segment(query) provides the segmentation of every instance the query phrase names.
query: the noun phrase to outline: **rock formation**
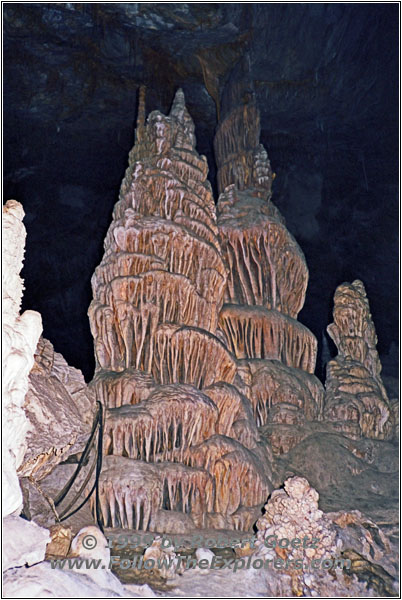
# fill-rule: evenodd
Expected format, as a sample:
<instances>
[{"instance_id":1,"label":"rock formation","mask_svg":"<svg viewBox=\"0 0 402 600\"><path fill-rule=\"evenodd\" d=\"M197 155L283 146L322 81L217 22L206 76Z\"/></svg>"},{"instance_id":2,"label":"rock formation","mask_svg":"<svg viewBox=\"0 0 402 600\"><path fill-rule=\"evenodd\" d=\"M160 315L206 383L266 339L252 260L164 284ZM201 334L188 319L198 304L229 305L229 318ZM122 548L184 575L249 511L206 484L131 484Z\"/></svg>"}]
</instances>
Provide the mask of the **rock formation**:
<instances>
[{"instance_id":1,"label":"rock formation","mask_svg":"<svg viewBox=\"0 0 402 600\"><path fill-rule=\"evenodd\" d=\"M27 448L26 437L29 425L23 406L28 387L28 376L34 362L34 353L42 328L41 316L37 312L29 310L20 315L20 309L23 292L23 281L19 275L23 265L26 232L23 223L24 212L21 204L14 200L8 200L3 209L3 245L4 249L2 271L3 299L3 355L2 359L3 381L2 399L3 411L3 475L4 479L3 514L8 515L22 508L22 496L16 472L22 462Z\"/></svg>"},{"instance_id":2,"label":"rock formation","mask_svg":"<svg viewBox=\"0 0 402 600\"><path fill-rule=\"evenodd\" d=\"M245 532L257 527L257 544L235 549L236 561L253 560L253 571L228 574L232 587L258 584L259 595L284 596L361 595L385 592L394 596L396 575L394 518L381 503L381 495L394 499L396 466L392 442L394 417L381 379L375 332L362 282L340 285L335 294L334 323L327 329L338 347L339 356L328 364L326 395L314 373L317 343L311 332L296 320L305 298L308 272L302 252L270 199L273 175L266 152L259 143L258 112L252 102L234 110L221 122L215 143L220 191L216 217L205 161L195 150L194 126L179 89L168 117L154 110L145 122L144 94L141 90L136 140L106 238L104 256L92 279L94 299L88 309L96 356L96 374L88 388L80 372L70 367L47 340L40 338L40 316L30 311L19 317L22 283L19 277L23 250L22 208L12 200L5 206L6 252L5 288L6 328L6 474L13 478L8 512L19 508L22 500L15 469L23 480L25 517L47 524L54 521L48 505L76 468L65 459L81 451L91 430L96 397L104 407L103 465L98 488L100 514L104 527L173 534L198 530L229 529ZM51 585L79 594L124 597L153 594L149 589L123 586L106 568L85 576L79 570L63 573L43 562L49 531L10 514L5 521L7 535L17 535L7 554L5 582L9 595L37 593L47 597ZM99 557L108 562L110 553L103 535L94 527L82 529L71 545L72 529L59 524L52 529L46 556L94 558L83 542L88 533L97 540ZM148 560L173 559L159 569L159 579L176 581L178 558L157 539L142 555ZM376 500L377 514L386 521L387 532L354 507L362 488ZM318 492L301 476L289 478L289 474L304 475L325 493L320 502L343 511L326 514L318 508ZM94 481L93 471L79 474L71 489L79 494ZM283 562L280 572L257 571L268 561L279 561ZM197 549L196 558L215 558L210 549ZM85 518L96 512L96 499L92 494ZM20 546L25 530L34 539ZM336 561L345 559L350 563L345 572ZM277 544L279 540L299 540L300 544ZM284 481L284 489L271 490ZM309 568L313 560L322 566Z\"/></svg>"},{"instance_id":3,"label":"rock formation","mask_svg":"<svg viewBox=\"0 0 402 600\"><path fill-rule=\"evenodd\" d=\"M29 385L24 404L25 415L28 421L27 449L17 473L21 477L32 477L38 482L52 471L55 466L73 454L81 452L84 448L91 431L94 416L95 400L93 391L88 388L80 371L68 365L61 354L57 353L49 341L41 337L39 341L34 355L35 361L29 376Z\"/></svg>"},{"instance_id":4,"label":"rock formation","mask_svg":"<svg viewBox=\"0 0 402 600\"><path fill-rule=\"evenodd\" d=\"M296 319L304 303L308 277L308 270L303 254L294 238L287 230L280 212L271 201L271 186L274 177L266 151L259 142L260 129L258 109L250 96L245 104L243 98L240 104L229 112L218 128L214 143L218 172L218 185L220 193L218 204L218 220L219 236L228 273L228 280L223 305L219 317L219 325L230 349L237 358L237 385L251 401L256 422L259 427L271 424L281 433L276 424L293 424L321 418L323 402L323 390L321 384L313 375L316 361L317 343L313 334ZM275 451L281 452L298 442L296 436L292 441L274 444Z\"/></svg>"},{"instance_id":5,"label":"rock formation","mask_svg":"<svg viewBox=\"0 0 402 600\"><path fill-rule=\"evenodd\" d=\"M376 347L377 338L364 286L361 281L357 280L352 283L344 283L337 288L334 296L333 323L328 326L328 332L338 348L338 356L327 364L326 390L324 419L336 423L338 428L346 435L355 438L362 436L371 438L388 439L393 436L393 415L381 377L381 365Z\"/></svg>"},{"instance_id":6,"label":"rock formation","mask_svg":"<svg viewBox=\"0 0 402 600\"><path fill-rule=\"evenodd\" d=\"M335 597L352 596L362 596L367 594L367 586L359 581L351 567L351 561L344 559L340 552L344 549L344 542L335 523L345 517L345 513L337 514L326 514L318 508L319 495L306 479L301 477L295 477L285 480L284 489L277 489L271 495L266 505L264 514L257 522L257 540L254 555L276 564L288 585L288 594L292 596L320 597L330 595ZM343 526L348 522L352 522L353 518L345 519ZM355 525L362 523L355 518Z\"/></svg>"},{"instance_id":7,"label":"rock formation","mask_svg":"<svg viewBox=\"0 0 402 600\"><path fill-rule=\"evenodd\" d=\"M199 527L225 518L232 529L239 520L237 511L261 505L271 489L269 453L260 444L250 403L234 386L238 364L219 317L227 282L227 273L218 237L215 206L207 176L207 161L195 151L194 125L185 105L182 90L177 91L169 116L153 111L145 122L144 90L141 90L135 143L104 245L105 254L92 279L93 300L89 308L89 317L95 346L96 372L92 385L106 409L104 448L105 464L100 480L100 495L104 525L148 529L160 510L187 513ZM264 469L259 465L262 456L266 464ZM304 361L299 354L295 360Z\"/></svg>"}]
</instances>

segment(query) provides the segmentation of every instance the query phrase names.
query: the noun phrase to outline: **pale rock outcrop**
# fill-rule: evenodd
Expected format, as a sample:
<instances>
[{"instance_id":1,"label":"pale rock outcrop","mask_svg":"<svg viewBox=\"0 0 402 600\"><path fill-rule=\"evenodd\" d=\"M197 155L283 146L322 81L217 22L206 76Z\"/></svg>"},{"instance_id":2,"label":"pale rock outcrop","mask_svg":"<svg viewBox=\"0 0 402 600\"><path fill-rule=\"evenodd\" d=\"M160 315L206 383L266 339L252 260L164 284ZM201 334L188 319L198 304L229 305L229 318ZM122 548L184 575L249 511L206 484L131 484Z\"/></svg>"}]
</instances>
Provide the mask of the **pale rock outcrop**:
<instances>
[{"instance_id":1,"label":"pale rock outcrop","mask_svg":"<svg viewBox=\"0 0 402 600\"><path fill-rule=\"evenodd\" d=\"M53 346L48 340L41 338L35 352L35 362L29 375L29 386L24 405L24 409L29 425L27 436L27 450L18 471L20 477L32 477L38 482L51 472L55 466L70 456L83 450L91 431L95 409L95 394L87 387L82 374L79 370L69 366L61 354L55 352Z\"/></svg>"},{"instance_id":2,"label":"pale rock outcrop","mask_svg":"<svg viewBox=\"0 0 402 600\"><path fill-rule=\"evenodd\" d=\"M345 435L356 438L362 436L388 440L393 434L394 419L385 388L381 379L381 365L376 347L377 339L364 284L356 279L352 284L346 283L338 286L334 296L333 323L328 326L328 332L338 348L338 356L327 364L326 391L324 417L327 421L337 422Z\"/></svg>"},{"instance_id":3,"label":"pale rock outcrop","mask_svg":"<svg viewBox=\"0 0 402 600\"><path fill-rule=\"evenodd\" d=\"M16 472L22 462L27 448L26 437L29 425L23 406L28 387L28 376L34 362L34 353L42 328L41 316L37 312L29 310L20 315L20 309L23 292L23 281L19 275L23 265L26 231L22 222L24 215L22 205L14 200L8 200L3 209L3 261L2 265L3 305L3 356L2 360L3 386L2 395L3 419L3 514L7 515L21 509L22 496Z\"/></svg>"},{"instance_id":4,"label":"pale rock outcrop","mask_svg":"<svg viewBox=\"0 0 402 600\"><path fill-rule=\"evenodd\" d=\"M178 559L172 547L163 547L163 541L161 537L157 536L149 547L145 549L143 556L144 561L154 561L154 566L159 572L161 577L166 580L174 579L178 570Z\"/></svg>"},{"instance_id":5,"label":"pale rock outcrop","mask_svg":"<svg viewBox=\"0 0 402 600\"><path fill-rule=\"evenodd\" d=\"M338 536L337 531L331 518L318 508L319 495L306 479L301 477L294 477L286 480L283 489L274 490L266 504L264 514L257 522L257 538L255 556L273 560L281 560L283 564L283 573L290 575L290 595L295 596L321 596L330 594L336 596L367 595L366 585L359 582L356 577L345 574L340 565L336 566L335 562L340 556L342 542ZM325 560L331 561L332 568L330 575L327 567L322 566ZM316 567L310 568L313 560ZM303 567L297 566L297 560Z\"/></svg>"},{"instance_id":6,"label":"pale rock outcrop","mask_svg":"<svg viewBox=\"0 0 402 600\"><path fill-rule=\"evenodd\" d=\"M156 596L147 585L143 586L130 585L126 587L119 580L110 569L110 551L107 545L107 540L97 527L89 526L80 530L71 545L70 559L71 563L67 563L64 569L52 567L50 562L42 562L26 569L10 569L5 573L3 581L3 589L7 597L18 598L53 598L57 597L76 598L152 597ZM99 561L99 568L89 568L73 566L73 560L88 561ZM94 544L91 549L87 549L88 539Z\"/></svg>"},{"instance_id":7,"label":"pale rock outcrop","mask_svg":"<svg viewBox=\"0 0 402 600\"><path fill-rule=\"evenodd\" d=\"M39 526L35 523L14 515L7 515L3 521L3 531L4 541L2 559L2 567L3 571L17 567L33 565L44 560L47 546L50 540L50 535L48 530Z\"/></svg>"}]
</instances>

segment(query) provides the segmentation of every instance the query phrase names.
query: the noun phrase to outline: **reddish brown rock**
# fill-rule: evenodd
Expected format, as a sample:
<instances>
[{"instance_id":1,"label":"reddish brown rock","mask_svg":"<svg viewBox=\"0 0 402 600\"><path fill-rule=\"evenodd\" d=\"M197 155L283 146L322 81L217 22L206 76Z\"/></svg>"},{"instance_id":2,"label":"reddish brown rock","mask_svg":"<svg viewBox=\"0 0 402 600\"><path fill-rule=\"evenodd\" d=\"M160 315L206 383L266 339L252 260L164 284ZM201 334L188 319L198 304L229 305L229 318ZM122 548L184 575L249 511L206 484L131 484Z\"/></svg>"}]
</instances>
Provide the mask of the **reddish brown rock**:
<instances>
[{"instance_id":1,"label":"reddish brown rock","mask_svg":"<svg viewBox=\"0 0 402 600\"><path fill-rule=\"evenodd\" d=\"M321 418L323 390L314 373L317 351L317 342L313 334L295 319L304 303L308 279L308 270L304 256L296 241L286 228L284 219L271 200L271 187L273 175L266 151L259 143L259 113L250 96L246 103L233 109L219 126L215 140L215 151L218 168L218 185L220 193L218 204L218 221L219 237L228 273L225 301L219 316L219 329L228 347L237 359L237 371L234 383L250 400L257 426L269 424L296 426L304 421ZM237 439L246 440L248 427L239 420L232 430L237 431Z\"/></svg>"},{"instance_id":2,"label":"reddish brown rock","mask_svg":"<svg viewBox=\"0 0 402 600\"><path fill-rule=\"evenodd\" d=\"M155 385L153 377L141 371L130 368L121 372L108 371L98 370L89 387L95 389L97 397L105 408L116 408L124 405L137 404L149 397Z\"/></svg>"},{"instance_id":3,"label":"reddish brown rock","mask_svg":"<svg viewBox=\"0 0 402 600\"><path fill-rule=\"evenodd\" d=\"M233 305L224 305L220 315L219 324L227 339L229 348L238 359L271 359L278 360L291 367L302 369L310 373L314 372L317 350L317 342L315 336L304 326L294 319L274 310L269 310L261 306Z\"/></svg>"},{"instance_id":4,"label":"reddish brown rock","mask_svg":"<svg viewBox=\"0 0 402 600\"><path fill-rule=\"evenodd\" d=\"M155 379L162 383L190 383L201 388L211 385L215 381L233 382L236 372L236 363L233 356L218 338L204 330L198 328L182 327L167 324L159 327L155 337L155 348L152 367L152 373Z\"/></svg>"},{"instance_id":5,"label":"reddish brown rock","mask_svg":"<svg viewBox=\"0 0 402 600\"><path fill-rule=\"evenodd\" d=\"M195 150L194 126L185 106L183 93L178 91L168 118L156 111L150 114L146 125L139 120L135 146L130 156L130 163L121 187L120 198L113 213L113 220L105 240L105 254L92 279L94 298L89 309L91 328L95 341L95 351L98 368L120 371L131 367L151 373L156 332L161 324L188 325L216 333L218 315L226 283L226 270L221 255L217 234L215 207L207 174L208 170L205 157L200 157Z\"/></svg>"},{"instance_id":6,"label":"reddish brown rock","mask_svg":"<svg viewBox=\"0 0 402 600\"><path fill-rule=\"evenodd\" d=\"M260 133L260 114L255 104L251 102L237 107L219 124L214 141L214 148L218 169L218 188L221 194L229 185L234 184L238 190L254 189L264 197L270 195L272 183L274 176L267 154L263 146L259 143Z\"/></svg>"},{"instance_id":7,"label":"reddish brown rock","mask_svg":"<svg viewBox=\"0 0 402 600\"><path fill-rule=\"evenodd\" d=\"M296 318L304 303L308 279L308 271L304 256L297 243L284 224L284 219L271 201L253 196L252 191L240 192L232 185L219 196L218 217L219 232L222 248L229 270L228 282L224 301L231 304L258 305L277 310L292 317Z\"/></svg>"},{"instance_id":8,"label":"reddish brown rock","mask_svg":"<svg viewBox=\"0 0 402 600\"><path fill-rule=\"evenodd\" d=\"M237 373L237 362L224 331L218 326L227 280L227 271L219 240L215 206L207 176L207 161L195 151L194 125L185 106L183 94L179 89L168 117L154 110L145 122L144 98L142 94L135 143L104 245L105 254L92 279L93 300L88 310L95 348L96 372L91 386L107 409L104 436L105 467L101 476L101 503L104 523L114 527L152 529L159 510L186 513L198 527L204 527L211 520L207 515L217 512L225 522L227 516L246 507L254 507L265 500L270 488L270 456L260 444L250 402L234 386L235 380L242 385ZM214 438L222 433L231 447L209 465L190 463L192 450ZM250 516L240 514L233 520L227 519L228 527L251 526ZM263 164L254 172L264 188L264 158L260 150L257 155Z\"/></svg>"},{"instance_id":9,"label":"reddish brown rock","mask_svg":"<svg viewBox=\"0 0 402 600\"><path fill-rule=\"evenodd\" d=\"M193 444L197 444L206 439L215 433L218 411L214 403L204 394L192 386L186 385L158 386L148 399L135 406L123 406L107 411L104 440L106 454L120 455L149 462L159 462L169 460L182 461L183 453Z\"/></svg>"},{"instance_id":10,"label":"reddish brown rock","mask_svg":"<svg viewBox=\"0 0 402 600\"><path fill-rule=\"evenodd\" d=\"M290 412L299 411L303 417L310 421L321 418L324 398L324 389L320 381L313 375L302 370L289 367L277 360L253 360L248 359L240 361L242 377L247 386L246 393L252 405L255 419L259 427L271 422L279 422L288 423L286 416L290 411L284 407L291 407ZM282 421L278 416L283 407L284 417ZM277 419L272 412L274 408L277 412Z\"/></svg>"},{"instance_id":11,"label":"reddish brown rock","mask_svg":"<svg viewBox=\"0 0 402 600\"><path fill-rule=\"evenodd\" d=\"M204 442L189 449L183 459L190 465L205 469L212 474L215 484L215 512L230 516L242 506L249 507L258 505L267 497L271 489L268 466L262 463L254 452L249 450L236 440L223 435L214 435Z\"/></svg>"},{"instance_id":12,"label":"reddish brown rock","mask_svg":"<svg viewBox=\"0 0 402 600\"><path fill-rule=\"evenodd\" d=\"M394 419L385 388L381 379L381 365L376 347L377 339L364 286L361 281L357 280L350 284L346 282L337 288L334 298L333 323L328 326L328 332L338 348L338 356L327 364L327 373L324 418L329 421L338 423L339 427L346 435L356 438L361 436L382 439L388 439L393 436Z\"/></svg>"}]
</instances>

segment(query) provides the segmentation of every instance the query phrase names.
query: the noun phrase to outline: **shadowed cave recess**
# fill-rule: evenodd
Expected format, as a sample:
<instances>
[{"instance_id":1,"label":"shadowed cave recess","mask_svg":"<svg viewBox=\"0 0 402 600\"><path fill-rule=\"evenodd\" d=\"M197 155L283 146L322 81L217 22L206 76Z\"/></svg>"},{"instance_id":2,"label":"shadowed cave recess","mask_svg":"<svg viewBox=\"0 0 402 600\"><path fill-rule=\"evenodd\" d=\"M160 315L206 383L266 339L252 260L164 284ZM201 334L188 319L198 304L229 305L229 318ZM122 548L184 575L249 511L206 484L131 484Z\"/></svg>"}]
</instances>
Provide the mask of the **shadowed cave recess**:
<instances>
[{"instance_id":1,"label":"shadowed cave recess","mask_svg":"<svg viewBox=\"0 0 402 600\"><path fill-rule=\"evenodd\" d=\"M236 551L236 556L270 557L263 540L279 530L284 538L318 534L322 544L314 557L336 552L352 559L348 577L298 574L264 583L264 592L280 595L364 595L366 590L394 596L397 574L398 425L397 274L397 33L397 5L293 4L68 4L5 5L4 10L5 102L5 196L22 202L27 233L22 307L42 314L43 332L36 347L23 412L30 426L18 452L10 444L23 494L23 517L51 530L52 544L60 550L60 531L68 537L96 519L108 531L146 531L175 534L195 532L257 533L257 546ZM57 501L58 492L73 474L91 431L97 402L102 404L103 430L98 507L94 497L61 527L54 518L69 514L68 497ZM82 499L95 482L95 445L71 489ZM5 204L6 227L22 217L18 205ZM165 555L156 542L152 557ZM56 499L51 511L46 497Z\"/></svg>"}]
</instances>

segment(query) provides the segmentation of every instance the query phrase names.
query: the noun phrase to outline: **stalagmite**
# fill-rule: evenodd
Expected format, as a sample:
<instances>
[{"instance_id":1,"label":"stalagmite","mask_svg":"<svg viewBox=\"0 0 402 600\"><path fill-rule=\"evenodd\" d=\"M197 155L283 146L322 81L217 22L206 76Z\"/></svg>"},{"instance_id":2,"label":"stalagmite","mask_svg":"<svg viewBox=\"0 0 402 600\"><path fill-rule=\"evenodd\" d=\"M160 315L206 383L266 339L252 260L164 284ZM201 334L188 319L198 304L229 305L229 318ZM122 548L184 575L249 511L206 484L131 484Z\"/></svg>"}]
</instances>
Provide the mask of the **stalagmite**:
<instances>
[{"instance_id":1,"label":"stalagmite","mask_svg":"<svg viewBox=\"0 0 402 600\"><path fill-rule=\"evenodd\" d=\"M262 305L269 309L274 309L296 318L304 303L308 274L307 266L303 255L297 243L288 231L278 210L270 201L255 196L250 192L239 192L232 184L220 196L218 206L220 239L229 268L228 283L225 296L225 302L232 304Z\"/></svg>"},{"instance_id":2,"label":"stalagmite","mask_svg":"<svg viewBox=\"0 0 402 600\"><path fill-rule=\"evenodd\" d=\"M258 431L254 419L252 406L249 399L239 392L235 386L223 382L219 382L203 389L204 393L210 397L216 405L218 410L219 415L217 425L217 433L222 435L231 437L242 443L246 447L250 449L255 447L259 439Z\"/></svg>"},{"instance_id":3,"label":"stalagmite","mask_svg":"<svg viewBox=\"0 0 402 600\"><path fill-rule=\"evenodd\" d=\"M267 154L263 146L259 144L260 130L260 114L254 102L243 104L234 108L219 125L214 142L215 155L218 167L218 186L220 194L232 183L240 190L254 189L257 195L264 197L270 196L273 178L273 174Z\"/></svg>"},{"instance_id":4,"label":"stalagmite","mask_svg":"<svg viewBox=\"0 0 402 600\"><path fill-rule=\"evenodd\" d=\"M228 278L224 301L219 317L219 327L228 347L237 359L237 372L233 383L250 401L257 427L270 427L267 449L290 448L298 439L296 433L288 439L288 432L283 429L284 425L292 426L322 418L323 388L314 375L317 352L317 342L313 334L296 319L304 303L308 280L308 270L304 256L296 241L286 228L285 221L277 207L271 201L271 188L274 177L266 151L259 142L260 130L259 112L255 104L251 84L245 98L235 82L231 89L229 82L226 92L230 98L229 108L218 128L214 144L218 170L217 179L220 194L217 205L219 237L228 273ZM259 446L247 422L233 420L232 435L250 448Z\"/></svg>"},{"instance_id":5,"label":"stalagmite","mask_svg":"<svg viewBox=\"0 0 402 600\"><path fill-rule=\"evenodd\" d=\"M2 384L3 430L3 483L4 487L3 506L4 517L22 508L22 496L17 476L17 470L23 461L27 447L26 435L30 425L23 408L24 401L29 386L28 375L34 363L34 352L43 327L40 314L29 309L20 315L20 310L23 293L23 281L19 274L23 265L26 232L22 221L25 213L21 204L14 200L8 200L3 209L3 222L2 227L4 254L2 268L3 329Z\"/></svg>"},{"instance_id":6,"label":"stalagmite","mask_svg":"<svg viewBox=\"0 0 402 600\"><path fill-rule=\"evenodd\" d=\"M339 286L335 292L333 313L334 323L328 326L328 332L337 346L338 356L327 364L327 371L324 419L335 423L344 434L354 438L361 436L380 439L387 439L393 436L393 416L385 389L380 375L381 365L376 347L377 339L364 286L361 281L357 280L351 284L345 283Z\"/></svg>"},{"instance_id":7,"label":"stalagmite","mask_svg":"<svg viewBox=\"0 0 402 600\"><path fill-rule=\"evenodd\" d=\"M238 363L223 326L219 326L219 314L223 304L228 272L222 253L215 206L207 176L208 166L205 157L199 156L195 149L194 125L185 105L183 92L178 90L168 117L155 110L144 123L144 98L142 94L134 147L129 156L129 162L104 245L105 253L92 278L93 300L88 311L95 349L96 373L90 385L106 409L103 448L106 464L101 476L103 524L128 528L156 528L157 510L187 513L198 527L205 527L212 520L207 516L219 512L222 516L263 503L270 489L270 459L260 440L250 401L234 386L243 384L238 374ZM227 451L208 465L191 463L191 450L214 438L216 434L223 434L229 445ZM158 501L145 507L145 487L140 484L139 473L150 479ZM250 517L227 519L230 527L251 526ZM259 153L262 171L257 168L256 172L262 183L266 159ZM301 261L294 268L303 272ZM268 464L259 465L260 458Z\"/></svg>"},{"instance_id":8,"label":"stalagmite","mask_svg":"<svg viewBox=\"0 0 402 600\"><path fill-rule=\"evenodd\" d=\"M162 383L190 383L201 388L211 385L215 381L225 381L232 384L236 373L236 364L233 356L222 343L219 339L206 331L197 328L181 327L170 325L163 325L158 328L155 337L155 344L154 359L152 371L154 378Z\"/></svg>"},{"instance_id":9,"label":"stalagmite","mask_svg":"<svg viewBox=\"0 0 402 600\"><path fill-rule=\"evenodd\" d=\"M250 507L261 503L269 493L271 489L266 467L260 463L257 456L237 441L226 436L215 435L199 445L189 449L185 456L185 460L191 465L201 467L213 474L215 485L215 501L214 512L231 515L242 506Z\"/></svg>"},{"instance_id":10,"label":"stalagmite","mask_svg":"<svg viewBox=\"0 0 402 600\"><path fill-rule=\"evenodd\" d=\"M92 381L90 387L95 389L98 398L106 408L115 408L129 404L137 404L149 397L155 384L153 377L139 370L130 368L121 372L107 371L99 370Z\"/></svg>"},{"instance_id":11,"label":"stalagmite","mask_svg":"<svg viewBox=\"0 0 402 600\"><path fill-rule=\"evenodd\" d=\"M341 544L336 534L336 530L330 518L318 509L318 503L319 495L315 489L310 486L308 481L301 477L292 477L285 481L284 488L273 492L264 508L265 512L256 525L258 531L255 554L266 559L285 558L289 561L288 565L294 565L294 561L300 561L303 565L315 559L320 566L322 560L328 559L332 561L337 557ZM307 568L291 569L293 593L297 596L305 595L312 596L310 589L314 589L319 583L319 576L316 582ZM291 541L299 539L300 543L279 547L279 541L285 539Z\"/></svg>"},{"instance_id":12,"label":"stalagmite","mask_svg":"<svg viewBox=\"0 0 402 600\"><path fill-rule=\"evenodd\" d=\"M180 460L184 451L193 444L197 444L215 433L216 423L218 412L216 406L208 397L192 386L184 385L158 386L148 399L134 406L127 405L112 409L107 412L105 427L105 454L122 455L150 462L170 460Z\"/></svg>"}]
</instances>

